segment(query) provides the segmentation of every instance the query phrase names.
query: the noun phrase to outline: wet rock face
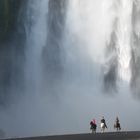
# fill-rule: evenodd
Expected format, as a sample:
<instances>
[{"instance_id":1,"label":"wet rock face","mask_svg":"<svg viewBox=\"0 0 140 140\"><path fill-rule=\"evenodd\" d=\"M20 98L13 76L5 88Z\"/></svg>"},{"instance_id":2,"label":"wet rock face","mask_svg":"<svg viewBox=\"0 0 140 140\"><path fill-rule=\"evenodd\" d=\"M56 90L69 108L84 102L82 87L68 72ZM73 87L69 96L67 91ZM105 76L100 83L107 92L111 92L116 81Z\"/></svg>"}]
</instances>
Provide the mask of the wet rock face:
<instances>
[{"instance_id":1,"label":"wet rock face","mask_svg":"<svg viewBox=\"0 0 140 140\"><path fill-rule=\"evenodd\" d=\"M17 61L22 61L23 60L19 58L22 57L23 47L20 34L18 33L17 28L18 30L18 25L17 23L19 19L19 14L21 7L22 6L23 6L24 1L20 0L0 0L0 105L2 105L6 103L7 98L9 94L11 84L13 84L13 82L11 82L11 78L14 77L14 79L18 79L19 75L18 77L19 74L15 74L13 76L13 72L15 72L17 73L17 71L21 72L20 67L22 67L20 64L22 63L20 62L19 65Z\"/></svg>"},{"instance_id":2,"label":"wet rock face","mask_svg":"<svg viewBox=\"0 0 140 140\"><path fill-rule=\"evenodd\" d=\"M132 17L132 33L131 42L132 50L131 67L132 74L131 81L131 87L134 93L140 98L140 90L139 86L140 76L140 49L140 25L139 27L140 19L139 15L140 13L140 2L137 0L136 0L133 2Z\"/></svg>"},{"instance_id":3,"label":"wet rock face","mask_svg":"<svg viewBox=\"0 0 140 140\"><path fill-rule=\"evenodd\" d=\"M0 25L0 41L4 39L8 36L9 36L10 32L14 31L16 27L16 23L19 9L20 9L21 3L23 3L22 0L1 0L0 3L0 22L1 20Z\"/></svg>"}]
</instances>

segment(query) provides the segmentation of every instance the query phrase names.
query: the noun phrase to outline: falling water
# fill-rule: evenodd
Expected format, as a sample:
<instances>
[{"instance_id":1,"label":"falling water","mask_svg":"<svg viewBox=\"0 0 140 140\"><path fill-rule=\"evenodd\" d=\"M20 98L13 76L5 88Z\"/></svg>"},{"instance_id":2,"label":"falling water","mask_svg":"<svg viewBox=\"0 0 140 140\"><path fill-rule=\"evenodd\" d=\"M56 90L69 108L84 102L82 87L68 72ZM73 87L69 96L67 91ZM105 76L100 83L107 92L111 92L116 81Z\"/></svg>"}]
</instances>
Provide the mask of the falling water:
<instances>
[{"instance_id":1,"label":"falling water","mask_svg":"<svg viewBox=\"0 0 140 140\"><path fill-rule=\"evenodd\" d=\"M139 46L140 44L140 34L139 36L140 30L140 25L139 27L140 20L139 16L140 12L140 2L139 0L135 0L133 3L132 18L132 28L133 26L132 33L131 43L132 49L132 55L131 68L132 72L131 85L132 88L134 93L136 94L134 95L138 95L135 97L139 97L140 90L139 87L139 80L140 82L139 73L140 73L139 70L140 66L139 62L140 62L139 60L140 56L139 50L140 50Z\"/></svg>"},{"instance_id":2,"label":"falling water","mask_svg":"<svg viewBox=\"0 0 140 140\"><path fill-rule=\"evenodd\" d=\"M104 0L94 1L90 0L86 1L74 0L70 0L67 12L65 32L63 52L65 59L63 63L65 71L65 78L67 82L72 81L66 89L66 93L71 94L72 97L78 99L80 98L79 103L75 104L80 107L84 109L84 105L81 105L83 100L81 100L85 97L90 104L85 105L88 109L86 113L90 115L89 111L94 110L91 114L93 113L96 118L96 113L101 115L103 113L112 116L111 114L119 114L124 113L129 114L127 119L123 119L127 125L130 115L137 113L134 111L128 111L127 107L130 108L130 106L134 108L138 111L139 104L135 103L135 102L131 96L131 92L130 85L132 77L131 65L132 57L131 53L132 49L131 41L132 37L132 16L133 2L135 1L129 0L116 1L110 0L107 2ZM110 95L118 93L118 95L115 99L105 98L107 97L99 94L103 94L107 91ZM124 124L125 130L128 126ZM121 108L123 105L125 109ZM105 88L102 88L104 84ZM127 103L129 100L129 106ZM121 117L124 118L124 116Z\"/></svg>"},{"instance_id":3,"label":"falling water","mask_svg":"<svg viewBox=\"0 0 140 140\"><path fill-rule=\"evenodd\" d=\"M26 32L26 38L27 38L25 51L26 55L25 72L26 79L25 79L28 92L39 93L40 91L41 86L42 82L42 66L41 64L43 49L45 47L47 39L47 24L48 4L48 0L43 0L39 1L35 0L29 0L27 6L28 4L27 11L27 18L25 22Z\"/></svg>"},{"instance_id":4,"label":"falling water","mask_svg":"<svg viewBox=\"0 0 140 140\"><path fill-rule=\"evenodd\" d=\"M108 131L113 131L112 124L116 115L119 115L122 126L122 130L139 130L140 128L137 122L139 119L139 102L135 101L131 95L130 84L134 87L138 87L140 73L138 68L140 66L138 61L140 57L138 53L139 49L139 32L135 31L139 28L139 1L137 0L138 5L134 4L134 0L120 0L116 1L112 0L88 0L84 1L80 0L40 0L28 0L25 12L24 23L26 37L24 49L25 58L24 63L24 77L23 82L25 86L26 95L23 91L22 98L10 106L7 110L3 110L1 117L1 125L6 134L11 137L24 136L47 135L89 132L89 122L94 116L99 123L101 115L105 115L106 120L109 128ZM138 7L135 11L133 7ZM97 131L100 131L99 126Z\"/></svg>"},{"instance_id":5,"label":"falling water","mask_svg":"<svg viewBox=\"0 0 140 140\"><path fill-rule=\"evenodd\" d=\"M124 1L120 1L120 4L116 12L117 12L118 19L117 32L116 30L117 38L117 43L116 47L118 58L119 68L119 74L122 79L127 81L130 82L131 76L130 68L131 52L131 46L130 42L131 36L131 21L132 5L132 0L122 0Z\"/></svg>"},{"instance_id":6,"label":"falling water","mask_svg":"<svg viewBox=\"0 0 140 140\"><path fill-rule=\"evenodd\" d=\"M64 50L65 50L67 61L64 61L69 64L65 66L70 70L69 63L73 63L74 67L73 73L77 71L76 75L80 74L80 78L83 77L84 82L88 78L90 81L93 77L95 80L95 70L98 77L96 77L96 81L98 80L100 76L103 71L101 69L105 68L104 72L107 73L107 69L111 69L112 62L110 61L114 60L113 57L115 57L117 62L114 67L116 67L114 71L118 71L116 74L118 78L115 80L119 79L130 82L131 76L130 64L131 56L131 22L132 4L132 0L128 1L122 0L124 1L120 1L114 2L110 0L106 5L106 1L102 0L98 2L93 2L92 0L86 1L78 1L70 0L69 5L67 16L66 34L65 41L66 41ZM114 41L115 47L112 43L109 49L106 45L109 41L112 42ZM110 32L115 33L116 39L111 38L113 34ZM107 50L107 56L104 55ZM85 78L82 76L86 74ZM110 81L111 85L113 81ZM113 77L115 74L113 72ZM79 80L79 75L78 78Z\"/></svg>"},{"instance_id":7,"label":"falling water","mask_svg":"<svg viewBox=\"0 0 140 140\"><path fill-rule=\"evenodd\" d=\"M119 88L120 82L124 81L129 83L131 78L131 71L130 67L131 57L131 35L132 31L131 26L131 22L132 4L132 0L128 1L122 0L124 1L119 1L113 2L112 7L112 19L113 17L112 25L112 29L110 37L110 39L107 43L106 52L105 60L106 58L105 69L106 67L104 80L105 82L105 87L110 89L115 88L115 90L118 90Z\"/></svg>"},{"instance_id":8,"label":"falling water","mask_svg":"<svg viewBox=\"0 0 140 140\"><path fill-rule=\"evenodd\" d=\"M65 70L67 73L67 77L69 74L69 77L73 78L77 78L80 82L87 83L87 85L91 84L93 87L94 85L93 83L95 79L100 81L101 72L101 68L104 62L104 55L105 43L107 38L106 34L109 34L110 30L109 25L110 27L110 22L106 20L105 16L106 17L108 18L107 8L109 7L110 3L103 9L100 7L104 7L105 5L104 1L94 2L91 0L87 1L71 0L69 3L67 14L66 23L64 43L64 56L67 56L66 57L64 64ZM71 65L75 65L72 68ZM105 12L102 11L104 10ZM95 73L96 70L96 75Z\"/></svg>"}]
</instances>

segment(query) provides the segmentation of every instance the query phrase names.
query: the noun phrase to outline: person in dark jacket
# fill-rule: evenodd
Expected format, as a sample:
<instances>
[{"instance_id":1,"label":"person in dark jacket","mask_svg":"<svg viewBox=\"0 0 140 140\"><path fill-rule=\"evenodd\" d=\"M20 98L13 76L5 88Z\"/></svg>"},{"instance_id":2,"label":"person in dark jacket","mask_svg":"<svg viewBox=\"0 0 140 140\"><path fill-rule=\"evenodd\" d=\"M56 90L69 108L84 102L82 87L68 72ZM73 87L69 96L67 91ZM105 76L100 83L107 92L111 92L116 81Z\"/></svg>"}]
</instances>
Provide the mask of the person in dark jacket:
<instances>
[{"instance_id":1,"label":"person in dark jacket","mask_svg":"<svg viewBox=\"0 0 140 140\"><path fill-rule=\"evenodd\" d=\"M106 122L104 118L104 116L102 116L101 122L100 127L101 125L101 132L104 132L105 130L105 128L107 128Z\"/></svg>"},{"instance_id":2,"label":"person in dark jacket","mask_svg":"<svg viewBox=\"0 0 140 140\"><path fill-rule=\"evenodd\" d=\"M121 130L120 121L119 123L119 118L117 116L116 118L114 126L114 129L118 130L117 131Z\"/></svg>"}]
</instances>

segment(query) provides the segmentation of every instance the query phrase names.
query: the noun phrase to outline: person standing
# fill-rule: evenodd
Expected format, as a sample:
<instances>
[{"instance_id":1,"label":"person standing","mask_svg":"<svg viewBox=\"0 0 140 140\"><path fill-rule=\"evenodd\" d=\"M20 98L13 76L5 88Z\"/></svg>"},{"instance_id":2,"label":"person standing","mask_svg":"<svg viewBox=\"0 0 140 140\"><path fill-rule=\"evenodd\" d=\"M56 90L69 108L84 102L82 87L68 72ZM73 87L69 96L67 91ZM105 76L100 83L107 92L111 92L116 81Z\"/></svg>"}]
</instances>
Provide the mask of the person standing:
<instances>
[{"instance_id":1,"label":"person standing","mask_svg":"<svg viewBox=\"0 0 140 140\"><path fill-rule=\"evenodd\" d=\"M116 117L115 124L114 125L114 129L115 127L117 131L121 130L120 121L119 123L119 119L120 118Z\"/></svg>"},{"instance_id":2,"label":"person standing","mask_svg":"<svg viewBox=\"0 0 140 140\"><path fill-rule=\"evenodd\" d=\"M104 116L102 116L100 124L101 130L101 132L104 132L105 130L105 128L107 128L106 122Z\"/></svg>"},{"instance_id":3,"label":"person standing","mask_svg":"<svg viewBox=\"0 0 140 140\"><path fill-rule=\"evenodd\" d=\"M97 124L96 123L95 119L93 119L90 123L90 128L92 132L92 133L96 133Z\"/></svg>"}]
</instances>

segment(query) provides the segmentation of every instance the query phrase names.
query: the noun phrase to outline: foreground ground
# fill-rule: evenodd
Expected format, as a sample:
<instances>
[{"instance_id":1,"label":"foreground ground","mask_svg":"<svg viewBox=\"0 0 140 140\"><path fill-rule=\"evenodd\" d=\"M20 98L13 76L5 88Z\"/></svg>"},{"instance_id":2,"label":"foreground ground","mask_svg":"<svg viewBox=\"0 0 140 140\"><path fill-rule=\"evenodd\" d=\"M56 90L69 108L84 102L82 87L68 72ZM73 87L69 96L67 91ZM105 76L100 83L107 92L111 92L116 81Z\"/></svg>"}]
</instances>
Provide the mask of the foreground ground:
<instances>
[{"instance_id":1,"label":"foreground ground","mask_svg":"<svg viewBox=\"0 0 140 140\"><path fill-rule=\"evenodd\" d=\"M24 138L20 138L6 139L9 140L19 140L17 139L22 140L140 140L140 131L132 131L128 132L114 132L104 133L88 134L79 134L67 135L51 136L46 136L34 137Z\"/></svg>"}]
</instances>

